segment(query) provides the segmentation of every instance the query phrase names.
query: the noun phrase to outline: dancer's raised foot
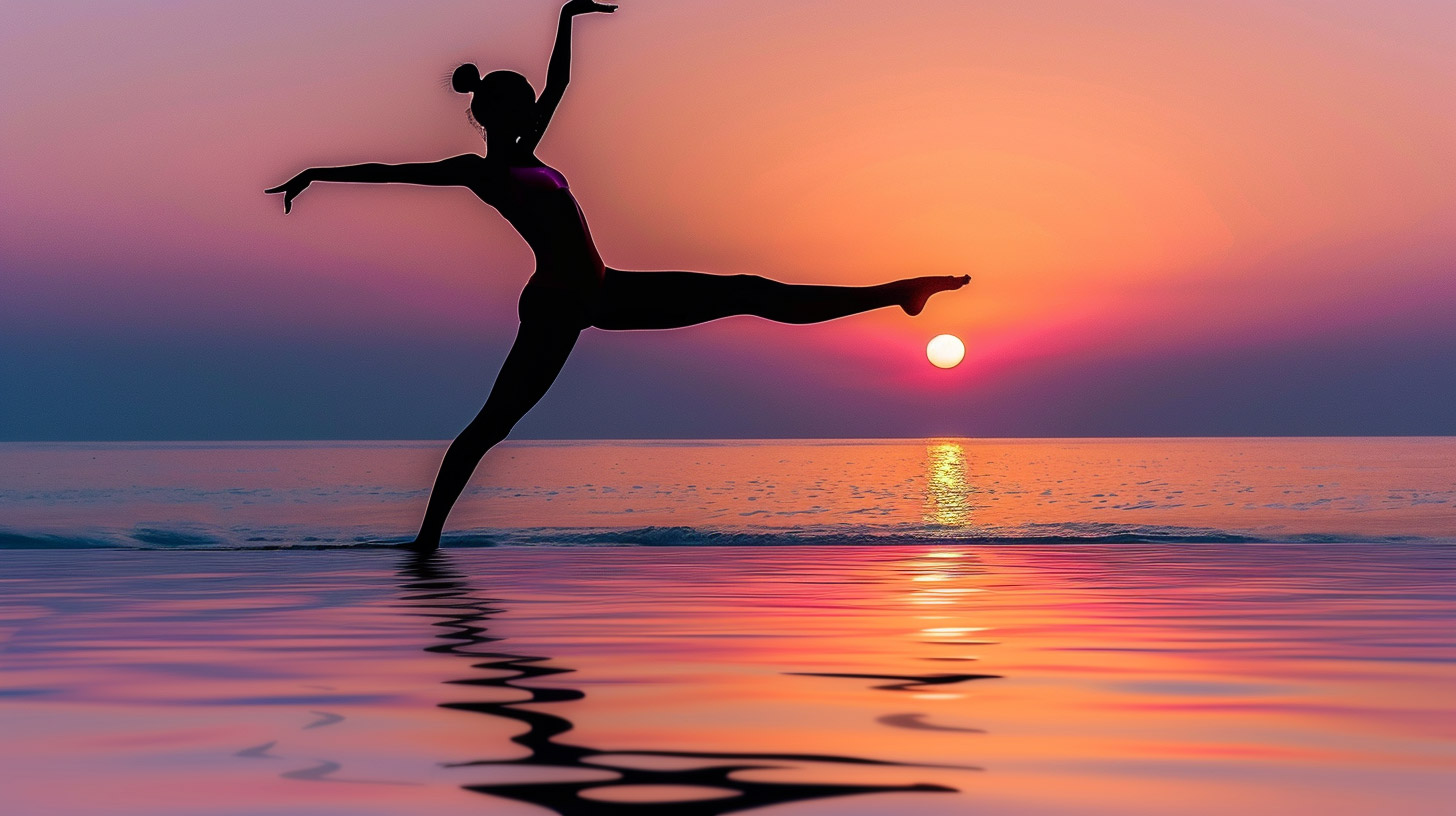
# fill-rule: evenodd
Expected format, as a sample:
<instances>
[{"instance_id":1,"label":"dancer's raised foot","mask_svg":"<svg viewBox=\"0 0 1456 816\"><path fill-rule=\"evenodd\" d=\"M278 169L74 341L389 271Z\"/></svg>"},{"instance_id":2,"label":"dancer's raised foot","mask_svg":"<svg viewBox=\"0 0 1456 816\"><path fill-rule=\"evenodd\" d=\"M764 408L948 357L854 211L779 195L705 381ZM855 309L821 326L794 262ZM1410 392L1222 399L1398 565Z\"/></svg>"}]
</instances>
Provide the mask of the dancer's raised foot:
<instances>
[{"instance_id":1,"label":"dancer's raised foot","mask_svg":"<svg viewBox=\"0 0 1456 816\"><path fill-rule=\"evenodd\" d=\"M967 274L958 276L931 276L912 278L901 282L905 287L906 295L899 305L909 315L914 316L920 313L931 296L939 292L956 290L968 284L971 278Z\"/></svg>"}]
</instances>

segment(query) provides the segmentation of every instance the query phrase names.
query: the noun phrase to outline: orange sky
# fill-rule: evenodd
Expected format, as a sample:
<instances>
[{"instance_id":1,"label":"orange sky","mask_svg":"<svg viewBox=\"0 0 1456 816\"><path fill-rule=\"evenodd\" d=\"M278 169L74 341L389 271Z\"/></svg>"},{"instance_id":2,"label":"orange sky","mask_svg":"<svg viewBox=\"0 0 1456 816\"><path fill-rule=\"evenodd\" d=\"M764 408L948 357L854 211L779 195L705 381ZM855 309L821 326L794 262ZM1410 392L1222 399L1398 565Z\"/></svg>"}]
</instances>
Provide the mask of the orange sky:
<instances>
[{"instance_id":1,"label":"orange sky","mask_svg":"<svg viewBox=\"0 0 1456 816\"><path fill-rule=\"evenodd\" d=\"M811 358L765 372L772 382L809 382L817 398L865 380L922 394L993 387L1039 360L1195 355L1409 331L1443 334L1455 297L1456 167L1456 7L1440 2L1130 3L1095 10L1083 4L747 2L627 2L616 15L579 20L574 82L539 154L568 175L611 266L758 273L792 281L870 283L908 274L969 272L976 280L965 293L936 300L919 321L886 312L797 332L735 322L695 333L637 339L642 360ZM186 338L315 337L347 347L364 327L381 336L481 339L509 334L515 296L531 269L530 253L500 218L463 191L313 187L287 220L261 190L309 164L425 160L484 148L464 117L465 99L440 86L459 61L519 69L538 83L547 60L556 5L528 3L92 4L14 3L3 11L1 251L14 298L2 315L17 334L68 331L70 339L167 330ZM966 338L969 362L953 372L929 371L919 349L941 331Z\"/></svg>"}]
</instances>

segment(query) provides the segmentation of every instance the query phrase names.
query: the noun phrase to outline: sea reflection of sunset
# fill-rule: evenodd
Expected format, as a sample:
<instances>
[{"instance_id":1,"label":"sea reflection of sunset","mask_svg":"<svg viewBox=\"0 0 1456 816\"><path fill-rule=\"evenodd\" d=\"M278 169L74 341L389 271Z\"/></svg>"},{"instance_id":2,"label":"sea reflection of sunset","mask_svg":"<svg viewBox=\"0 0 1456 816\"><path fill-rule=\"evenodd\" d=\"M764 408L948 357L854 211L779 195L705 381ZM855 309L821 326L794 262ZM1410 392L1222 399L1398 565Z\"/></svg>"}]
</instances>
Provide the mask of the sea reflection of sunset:
<instances>
[{"instance_id":1,"label":"sea reflection of sunset","mask_svg":"<svg viewBox=\"0 0 1456 816\"><path fill-rule=\"evenodd\" d=\"M1455 558L1443 547L1120 545L1055 547L505 548L448 551L423 562L387 552L10 552L1 607L9 636L0 673L0 759L17 812L133 814L478 812L487 796L492 813L592 813L720 814L791 800L800 813L1083 813L1370 812L1437 813L1452 792L1445 748L1451 725ZM145 807L113 808L145 789ZM675 809L652 810L645 801L676 801Z\"/></svg>"}]
</instances>

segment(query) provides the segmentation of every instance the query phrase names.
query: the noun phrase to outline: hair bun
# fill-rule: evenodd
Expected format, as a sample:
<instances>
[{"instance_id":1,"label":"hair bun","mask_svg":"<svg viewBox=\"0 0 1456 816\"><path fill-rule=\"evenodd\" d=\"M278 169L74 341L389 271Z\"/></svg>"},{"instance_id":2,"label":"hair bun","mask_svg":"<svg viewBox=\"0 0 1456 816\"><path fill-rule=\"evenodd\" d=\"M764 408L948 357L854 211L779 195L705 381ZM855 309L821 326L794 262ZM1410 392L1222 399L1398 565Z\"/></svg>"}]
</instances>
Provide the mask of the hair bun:
<instances>
[{"instance_id":1,"label":"hair bun","mask_svg":"<svg viewBox=\"0 0 1456 816\"><path fill-rule=\"evenodd\" d=\"M454 91L461 93L474 93L478 88L481 82L481 77L477 67L471 63L465 63L456 68L451 77L451 85Z\"/></svg>"}]
</instances>

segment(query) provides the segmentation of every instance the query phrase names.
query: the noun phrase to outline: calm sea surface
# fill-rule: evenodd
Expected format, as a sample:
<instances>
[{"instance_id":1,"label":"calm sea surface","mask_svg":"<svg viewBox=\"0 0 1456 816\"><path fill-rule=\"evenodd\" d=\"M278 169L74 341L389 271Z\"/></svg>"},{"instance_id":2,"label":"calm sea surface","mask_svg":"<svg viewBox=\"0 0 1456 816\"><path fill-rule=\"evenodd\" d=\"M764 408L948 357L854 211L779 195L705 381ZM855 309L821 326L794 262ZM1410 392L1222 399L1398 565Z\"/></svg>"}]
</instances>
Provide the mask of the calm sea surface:
<instances>
[{"instance_id":1,"label":"calm sea surface","mask_svg":"<svg viewBox=\"0 0 1456 816\"><path fill-rule=\"evenodd\" d=\"M358 544L408 536L442 447L438 444L4 445L0 453L0 811L19 816L366 816L413 813L714 816L738 812L855 816L1451 813L1456 775L1456 440L1373 439L638 443L517 443L493 455L454 518L456 545L428 558Z\"/></svg>"},{"instance_id":2,"label":"calm sea surface","mask_svg":"<svg viewBox=\"0 0 1456 816\"><path fill-rule=\"evenodd\" d=\"M523 544L734 544L1053 541L1221 542L1335 542L1456 541L1456 438L1354 439L968 440L511 443L488 456L449 521L455 545ZM348 443L0 444L0 547L312 547L408 539L417 527L443 443Z\"/></svg>"}]
</instances>

